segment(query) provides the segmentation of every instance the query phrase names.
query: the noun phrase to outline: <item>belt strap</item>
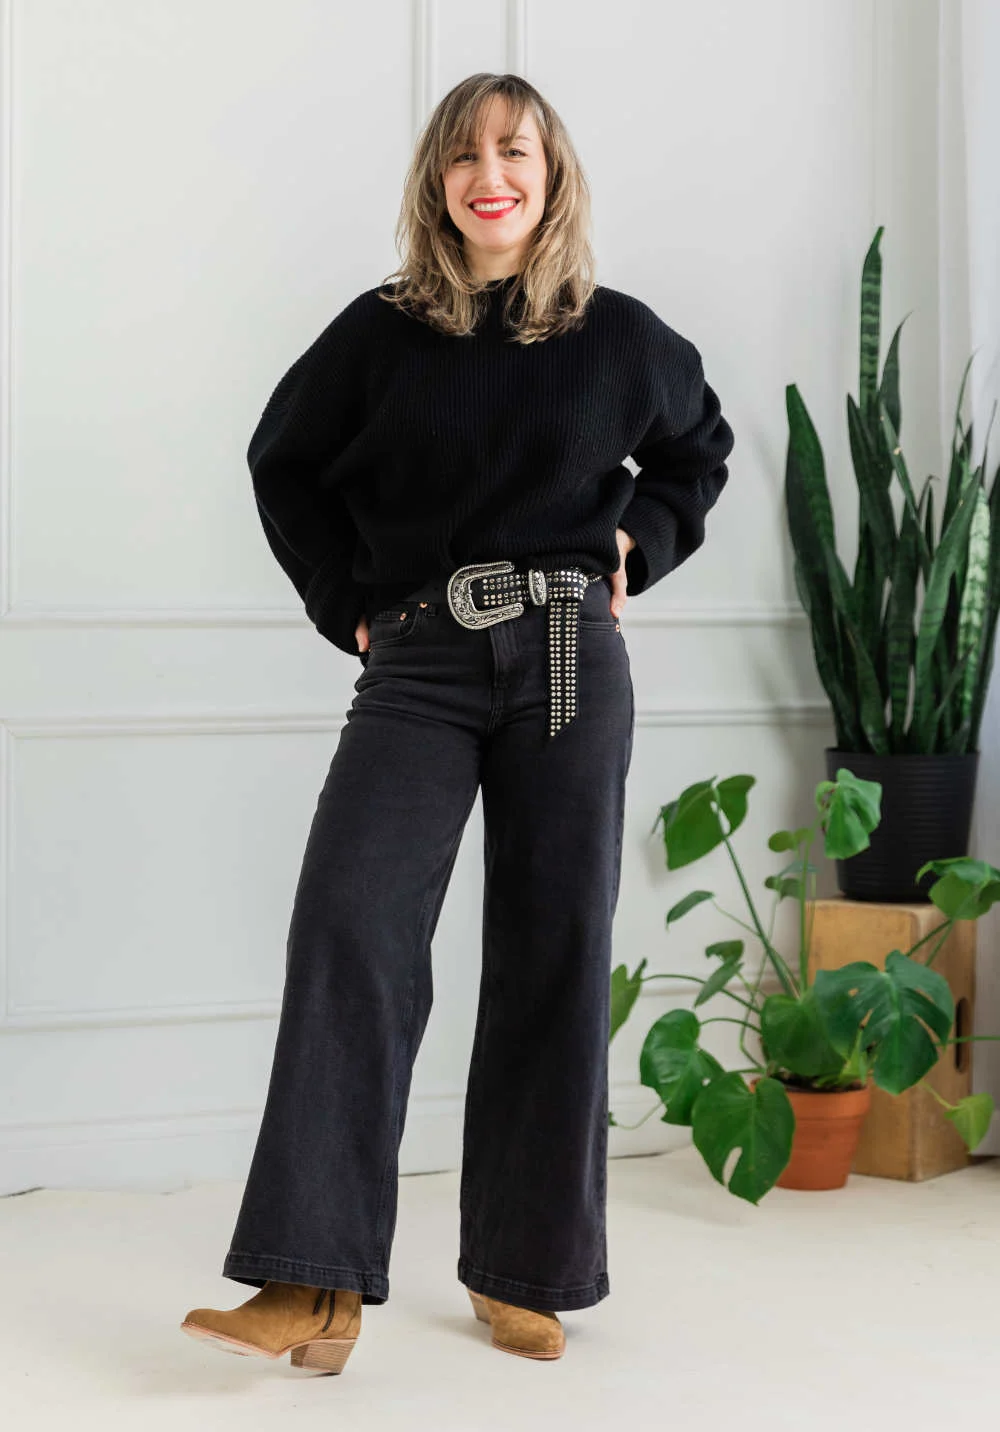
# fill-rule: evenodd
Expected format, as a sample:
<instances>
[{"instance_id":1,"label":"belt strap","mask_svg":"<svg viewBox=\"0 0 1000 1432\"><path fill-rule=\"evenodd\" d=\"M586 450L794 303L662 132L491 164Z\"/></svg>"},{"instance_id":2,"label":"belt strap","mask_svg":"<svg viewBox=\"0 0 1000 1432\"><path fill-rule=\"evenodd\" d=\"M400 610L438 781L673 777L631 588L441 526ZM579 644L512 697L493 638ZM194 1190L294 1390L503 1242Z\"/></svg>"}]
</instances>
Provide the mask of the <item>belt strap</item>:
<instances>
[{"instance_id":1,"label":"belt strap","mask_svg":"<svg viewBox=\"0 0 1000 1432\"><path fill-rule=\"evenodd\" d=\"M406 600L447 600L450 612L462 625L476 626L476 613L490 614L485 626L523 614L515 608L503 616L499 610L513 603L548 606L549 723L548 733L550 739L578 715L577 682L577 652L580 603L590 583L602 580L602 574L588 572L578 567L530 570L526 572L502 571L462 577L475 568L458 568L450 577L430 582L408 596Z\"/></svg>"}]
</instances>

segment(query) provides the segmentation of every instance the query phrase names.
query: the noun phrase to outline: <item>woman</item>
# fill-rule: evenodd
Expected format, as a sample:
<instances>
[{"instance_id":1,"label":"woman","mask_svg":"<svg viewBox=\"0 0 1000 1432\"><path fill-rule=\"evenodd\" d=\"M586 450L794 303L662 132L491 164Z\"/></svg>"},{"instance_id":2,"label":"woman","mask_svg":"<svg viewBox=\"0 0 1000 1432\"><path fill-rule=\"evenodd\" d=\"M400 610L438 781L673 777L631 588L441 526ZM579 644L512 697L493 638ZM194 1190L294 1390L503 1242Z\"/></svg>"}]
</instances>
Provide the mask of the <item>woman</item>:
<instances>
[{"instance_id":1,"label":"woman","mask_svg":"<svg viewBox=\"0 0 1000 1432\"><path fill-rule=\"evenodd\" d=\"M385 1303L397 1207L398 1152L415 1058L432 1002L431 942L466 820L481 789L486 840L481 992L465 1109L458 1274L501 1350L538 1358L558 1358L566 1342L556 1311L590 1307L609 1294L605 1229L611 944L635 714L629 660L619 621L627 596L648 589L702 545L705 516L724 486L733 438L695 347L639 300L592 282L587 183L561 120L533 86L513 75L475 74L442 99L421 136L407 180L399 231L407 255L396 280L361 294L337 316L278 384L251 440L248 458L264 534L321 635L364 665L310 830L292 912L280 1022L263 1119L223 1276L261 1290L236 1310L192 1310L181 1327L227 1348L340 1372L360 1330L361 1305Z\"/></svg>"}]
</instances>

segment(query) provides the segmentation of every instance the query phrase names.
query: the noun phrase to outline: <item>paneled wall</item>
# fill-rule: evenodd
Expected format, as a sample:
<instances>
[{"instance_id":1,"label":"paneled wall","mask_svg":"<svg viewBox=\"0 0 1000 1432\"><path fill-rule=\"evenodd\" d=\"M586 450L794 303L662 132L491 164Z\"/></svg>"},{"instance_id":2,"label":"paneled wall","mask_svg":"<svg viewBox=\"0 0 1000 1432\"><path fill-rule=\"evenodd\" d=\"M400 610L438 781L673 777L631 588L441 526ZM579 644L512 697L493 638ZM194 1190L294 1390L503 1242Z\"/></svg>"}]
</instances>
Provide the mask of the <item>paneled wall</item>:
<instances>
[{"instance_id":1,"label":"paneled wall","mask_svg":"<svg viewBox=\"0 0 1000 1432\"><path fill-rule=\"evenodd\" d=\"M861 259L877 223L901 218L884 243L897 266L886 286L912 306L923 255L906 217L922 201L896 192L886 170L887 106L877 0L705 0L696 9L677 0L533 0L504 4L230 0L3 0L0 534L0 1192L43 1186L174 1188L196 1179L245 1175L269 1074L292 897L306 832L361 667L315 634L262 539L245 464L247 439L277 378L344 304L395 268L392 234L416 130L445 89L472 70L521 71L548 95L566 120L592 183L599 281L637 294L697 345L737 436L730 481L701 554L624 612L638 713L615 958L684 974L704 969L703 945L729 928L701 910L667 939L663 914L689 888L707 883L735 910L733 876L721 860L668 876L652 826L659 806L694 778L751 771L760 781L741 843L755 888L774 866L764 841L776 826L805 818L832 734L791 579L782 512L785 383L798 381L824 437L843 522L854 523L843 401L856 386L856 291ZM456 1168L478 988L482 833L478 803L470 820L434 941L435 1005L416 1067L401 1160L403 1172ZM693 988L682 980L655 982L613 1048L612 1106L621 1122L636 1122L654 1101L637 1083L637 1052L645 1027ZM652 1118L634 1132L612 1131L614 1155L667 1147L689 1136ZM904 399L936 381L915 356ZM734 1027L719 1023L713 1047L723 1059L735 1052ZM917 446L938 442L911 402Z\"/></svg>"}]
</instances>

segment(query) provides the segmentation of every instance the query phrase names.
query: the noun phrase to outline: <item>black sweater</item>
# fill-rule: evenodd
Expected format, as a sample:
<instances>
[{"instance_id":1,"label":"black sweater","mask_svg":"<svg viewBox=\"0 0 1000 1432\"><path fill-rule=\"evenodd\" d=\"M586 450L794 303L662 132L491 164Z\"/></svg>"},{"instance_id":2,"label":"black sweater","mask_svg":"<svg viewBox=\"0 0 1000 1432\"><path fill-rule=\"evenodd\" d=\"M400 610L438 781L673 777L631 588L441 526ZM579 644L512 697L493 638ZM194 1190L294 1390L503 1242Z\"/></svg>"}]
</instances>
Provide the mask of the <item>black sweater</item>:
<instances>
[{"instance_id":1,"label":"black sweater","mask_svg":"<svg viewBox=\"0 0 1000 1432\"><path fill-rule=\"evenodd\" d=\"M598 284L580 329L525 346L512 341L503 326L501 306L513 276L490 283L487 314L471 336L444 335L366 290L339 313L282 378L263 411L247 454L260 519L269 545L319 632L341 650L358 655L355 631L360 616L400 599L423 582L472 562L511 559L516 567L573 565L608 574L618 568L617 526L636 538L625 564L628 596L645 591L689 557L703 543L705 517L725 485L733 437L694 345L633 296ZM627 454L640 466L636 478L622 462Z\"/></svg>"}]
</instances>

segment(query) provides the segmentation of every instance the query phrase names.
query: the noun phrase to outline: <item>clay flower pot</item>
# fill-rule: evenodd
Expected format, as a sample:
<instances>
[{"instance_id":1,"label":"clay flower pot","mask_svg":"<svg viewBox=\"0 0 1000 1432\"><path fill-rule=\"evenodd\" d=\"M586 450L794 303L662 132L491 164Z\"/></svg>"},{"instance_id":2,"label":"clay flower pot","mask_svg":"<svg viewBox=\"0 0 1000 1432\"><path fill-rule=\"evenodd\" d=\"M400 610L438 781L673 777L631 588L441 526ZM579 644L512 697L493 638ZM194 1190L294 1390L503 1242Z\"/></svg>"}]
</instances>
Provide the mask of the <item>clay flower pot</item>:
<instances>
[{"instance_id":1,"label":"clay flower pot","mask_svg":"<svg viewBox=\"0 0 1000 1432\"><path fill-rule=\"evenodd\" d=\"M845 1186L853 1164L862 1125L871 1105L871 1081L863 1087L834 1091L803 1090L784 1084L796 1122L790 1161L776 1181L780 1187L804 1190L826 1190ZM749 1086L752 1090L758 1081L755 1077Z\"/></svg>"}]
</instances>

